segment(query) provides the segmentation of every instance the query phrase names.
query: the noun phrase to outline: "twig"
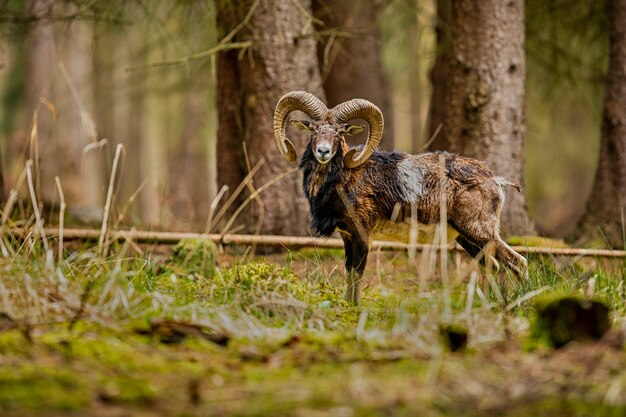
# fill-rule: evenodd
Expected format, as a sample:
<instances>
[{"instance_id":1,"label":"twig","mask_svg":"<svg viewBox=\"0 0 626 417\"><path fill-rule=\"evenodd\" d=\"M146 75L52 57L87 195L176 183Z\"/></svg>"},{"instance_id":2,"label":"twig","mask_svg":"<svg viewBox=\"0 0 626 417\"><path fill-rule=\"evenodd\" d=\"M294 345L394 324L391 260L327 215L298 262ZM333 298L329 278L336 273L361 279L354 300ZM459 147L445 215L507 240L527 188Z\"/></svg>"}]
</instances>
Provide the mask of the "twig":
<instances>
[{"instance_id":1,"label":"twig","mask_svg":"<svg viewBox=\"0 0 626 417\"><path fill-rule=\"evenodd\" d=\"M4 207L3 212L1 224L4 225L8 220L10 216L18 196L18 191L22 186L23 183L26 178L26 169L33 164L32 160L28 160L17 181L15 187L11 189L9 193L9 197Z\"/></svg>"},{"instance_id":2,"label":"twig","mask_svg":"<svg viewBox=\"0 0 626 417\"><path fill-rule=\"evenodd\" d=\"M43 226L43 220L40 213L36 196L33 182L32 169L31 171L32 162L30 159L26 164L26 172L27 180L36 221L35 222L36 227L41 237L45 252L47 255L49 248L46 236L45 230Z\"/></svg>"},{"instance_id":3,"label":"twig","mask_svg":"<svg viewBox=\"0 0 626 417\"><path fill-rule=\"evenodd\" d=\"M185 57L137 65L127 68L126 71L133 71L172 65L188 65L190 61L195 60L203 59L224 51L233 50L240 50L249 48L253 45L253 41L244 41L242 42L236 42L221 44L202 52L195 53Z\"/></svg>"},{"instance_id":4,"label":"twig","mask_svg":"<svg viewBox=\"0 0 626 417\"><path fill-rule=\"evenodd\" d=\"M421 152L427 149L434 141L439 134L442 129L443 125L441 122L437 127L435 131L431 136L427 142L420 148L418 152Z\"/></svg>"},{"instance_id":5,"label":"twig","mask_svg":"<svg viewBox=\"0 0 626 417\"><path fill-rule=\"evenodd\" d=\"M205 229L205 233L209 233L211 231L213 223L213 219L214 213L220 201L224 194L228 191L229 187L227 185L223 185L219 192L210 205L206 224Z\"/></svg>"},{"instance_id":6,"label":"twig","mask_svg":"<svg viewBox=\"0 0 626 417\"><path fill-rule=\"evenodd\" d=\"M58 262L60 265L63 261L63 243L64 235L63 237L64 227L64 217L66 208L66 204L63 191L59 177L55 175L55 180L60 200L59 223L59 239L58 258Z\"/></svg>"},{"instance_id":7,"label":"twig","mask_svg":"<svg viewBox=\"0 0 626 417\"><path fill-rule=\"evenodd\" d=\"M117 228L120 222L126 215L126 213L132 204L133 204L137 197L149 182L150 178L149 177L144 180L128 199L124 206L120 209L119 214L117 220L112 227Z\"/></svg>"},{"instance_id":8,"label":"twig","mask_svg":"<svg viewBox=\"0 0 626 417\"><path fill-rule=\"evenodd\" d=\"M137 242L145 242L165 244L174 244L182 239L193 238L207 239L222 244L235 244L248 245L254 243L261 245L279 246L295 248L308 247L333 248L343 248L343 240L335 238L320 238L301 236L268 235L228 234L214 234L183 232L118 230L109 232L110 240L115 241L130 238ZM543 254L548 255L617 258L626 258L626 250L593 249L579 248L564 248L511 246L512 249L518 252L528 254ZM64 233L64 240L97 240L101 232L96 229L69 229L65 228ZM371 250L384 249L406 251L409 245L401 242L373 240ZM423 244L416 244L415 248L419 251L441 249L441 245ZM23 238L29 234L27 229L15 227L10 229L14 235ZM451 251L465 252L461 246L455 243L450 243L445 250ZM51 237L58 236L59 230L55 228L45 228L46 234ZM0 232L4 232L10 228L0 226Z\"/></svg>"},{"instance_id":9,"label":"twig","mask_svg":"<svg viewBox=\"0 0 626 417\"><path fill-rule=\"evenodd\" d=\"M246 185L253 177L260 168L265 162L265 159L261 159L244 178L242 181L222 207L213 220L214 223L217 223L225 214L235 200L243 190L246 186Z\"/></svg>"},{"instance_id":10,"label":"twig","mask_svg":"<svg viewBox=\"0 0 626 417\"><path fill-rule=\"evenodd\" d=\"M255 235L260 235L265 215L265 211L264 202L257 193L257 197L255 199L257 203L259 212L258 215L257 224L255 230ZM248 173L251 169L251 166L246 144L244 141L243 146L244 157ZM255 194L256 190L252 179L247 185L249 190L251 194ZM250 251L250 256L253 257L255 253L256 249L256 244L252 244Z\"/></svg>"},{"instance_id":11,"label":"twig","mask_svg":"<svg viewBox=\"0 0 626 417\"><path fill-rule=\"evenodd\" d=\"M29 141L29 154L30 158L33 162L34 169L36 176L34 181L35 185L35 194L39 199L41 190L40 162L39 137L39 124L38 120L39 110L37 107L33 113L33 123L30 134ZM49 111L51 115L53 124L52 128L52 132L56 131L57 114L56 105L47 98L41 95L39 102L45 106ZM52 79L49 79L46 89L49 89Z\"/></svg>"},{"instance_id":12,"label":"twig","mask_svg":"<svg viewBox=\"0 0 626 417\"><path fill-rule=\"evenodd\" d=\"M292 3L301 15L311 23L314 23L319 25L323 25L324 21L313 16L313 14L308 11L300 2L299 0L291 0Z\"/></svg>"},{"instance_id":13,"label":"twig","mask_svg":"<svg viewBox=\"0 0 626 417\"><path fill-rule=\"evenodd\" d=\"M106 202L104 208L102 225L100 233L98 247L100 255L104 255L104 249L105 237L107 232L109 215L110 215L111 203L113 195L114 186L117 169L121 153L123 149L123 145L118 143L116 150L111 173L107 195Z\"/></svg>"}]
</instances>

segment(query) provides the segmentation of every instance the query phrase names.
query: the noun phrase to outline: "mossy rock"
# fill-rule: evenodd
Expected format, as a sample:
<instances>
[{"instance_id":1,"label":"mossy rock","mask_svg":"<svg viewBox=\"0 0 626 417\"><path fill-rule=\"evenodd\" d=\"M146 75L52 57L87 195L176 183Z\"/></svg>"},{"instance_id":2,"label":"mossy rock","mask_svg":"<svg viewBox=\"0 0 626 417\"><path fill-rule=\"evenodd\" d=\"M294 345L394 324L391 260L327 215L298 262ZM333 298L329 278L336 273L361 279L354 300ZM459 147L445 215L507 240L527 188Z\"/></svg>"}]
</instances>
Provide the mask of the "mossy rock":
<instances>
[{"instance_id":1,"label":"mossy rock","mask_svg":"<svg viewBox=\"0 0 626 417\"><path fill-rule=\"evenodd\" d=\"M174 247L172 253L165 263L163 269L164 273L172 273L191 276L198 275L205 277L213 277L217 263L218 248L215 243L207 239L195 238L181 239Z\"/></svg>"},{"instance_id":2,"label":"mossy rock","mask_svg":"<svg viewBox=\"0 0 626 417\"><path fill-rule=\"evenodd\" d=\"M609 308L605 303L599 300L589 300L577 295L567 295L560 294L543 297L535 303L536 317L532 326L531 338L537 343L546 345L557 349L572 341L580 341L599 340L610 327Z\"/></svg>"}]
</instances>

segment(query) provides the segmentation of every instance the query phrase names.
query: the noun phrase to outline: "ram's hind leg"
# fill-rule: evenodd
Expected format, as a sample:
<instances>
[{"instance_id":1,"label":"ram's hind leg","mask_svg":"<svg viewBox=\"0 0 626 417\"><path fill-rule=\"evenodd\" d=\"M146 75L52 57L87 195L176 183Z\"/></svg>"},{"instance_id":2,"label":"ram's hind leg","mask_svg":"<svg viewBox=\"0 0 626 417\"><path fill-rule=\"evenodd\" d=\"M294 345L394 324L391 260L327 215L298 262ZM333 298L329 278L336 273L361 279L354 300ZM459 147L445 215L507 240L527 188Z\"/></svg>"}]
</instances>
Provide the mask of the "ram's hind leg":
<instances>
[{"instance_id":1,"label":"ram's hind leg","mask_svg":"<svg viewBox=\"0 0 626 417\"><path fill-rule=\"evenodd\" d=\"M478 262L483 266L487 266L487 259L489 259L491 266L497 271L499 271L499 264L488 251L481 253L484 249L484 245L480 245L472 241L463 235L460 235L455 239L472 258L478 258Z\"/></svg>"},{"instance_id":2,"label":"ram's hind leg","mask_svg":"<svg viewBox=\"0 0 626 417\"><path fill-rule=\"evenodd\" d=\"M360 294L360 285L366 264L369 251L369 243L357 236L351 236L342 233L342 237L344 241L346 274L347 281L346 296L346 300L355 305L359 304Z\"/></svg>"},{"instance_id":3,"label":"ram's hind leg","mask_svg":"<svg viewBox=\"0 0 626 417\"><path fill-rule=\"evenodd\" d=\"M456 239L459 243L472 257L476 257L487 245L492 245L495 250L495 259L514 272L518 278L523 279L527 278L527 260L508 246L500 237L498 233L497 223L491 223L484 221L469 228L467 225L455 225L461 235ZM491 257L489 248L486 249L485 257ZM496 269L499 269L496 262Z\"/></svg>"},{"instance_id":4,"label":"ram's hind leg","mask_svg":"<svg viewBox=\"0 0 626 417\"><path fill-rule=\"evenodd\" d=\"M496 247L496 258L503 263L516 274L519 279L528 279L528 262L523 256L516 252L505 242L498 236L494 242Z\"/></svg>"},{"instance_id":5,"label":"ram's hind leg","mask_svg":"<svg viewBox=\"0 0 626 417\"><path fill-rule=\"evenodd\" d=\"M472 229L469 234L465 231L460 231L464 235L456 239L461 245L471 256L476 257L485 246L492 244L495 249L495 258L515 273L518 278L525 279L528 277L527 266L527 260L508 246L497 234L489 232L485 230L480 230ZM496 269L500 268L496 264ZM488 253L484 256L490 256Z\"/></svg>"}]
</instances>

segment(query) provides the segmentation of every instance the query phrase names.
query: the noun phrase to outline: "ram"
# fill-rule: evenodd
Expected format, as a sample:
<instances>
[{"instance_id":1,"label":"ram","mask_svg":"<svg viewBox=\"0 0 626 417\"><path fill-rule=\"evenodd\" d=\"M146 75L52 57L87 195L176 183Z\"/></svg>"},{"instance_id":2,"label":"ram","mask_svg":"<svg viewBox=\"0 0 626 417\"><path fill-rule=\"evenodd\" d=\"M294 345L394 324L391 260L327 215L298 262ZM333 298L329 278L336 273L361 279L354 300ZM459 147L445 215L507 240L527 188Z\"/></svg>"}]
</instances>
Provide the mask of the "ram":
<instances>
[{"instance_id":1,"label":"ram","mask_svg":"<svg viewBox=\"0 0 626 417\"><path fill-rule=\"evenodd\" d=\"M287 116L297 109L308 115L311 120L290 120L292 125L309 133L310 140L300 161L300 168L303 173L303 189L310 206L312 229L317 236L329 237L337 230L344 241L347 284L346 298L356 304L359 300L359 286L366 264L372 236L378 232L393 231L391 235L408 234L413 220L423 224L433 224L440 222L441 204L445 206L446 220L449 226L458 232L457 242L471 255L476 257L487 244L493 245L496 258L520 277L527 276L527 260L510 248L499 236L500 213L505 199L503 186L519 187L509 179L495 176L484 162L446 152L433 152L414 155L400 152L384 152L376 149L383 135L384 121L381 111L371 102L361 99L354 99L340 104L329 110L325 104L312 94L302 91L294 91L283 96L276 105L273 124L276 144L281 155L291 162L297 161L297 154L292 142L286 137ZM365 126L347 123L354 119L363 119L369 124L369 132L365 145L350 149L344 138L363 131Z\"/></svg>"}]
</instances>

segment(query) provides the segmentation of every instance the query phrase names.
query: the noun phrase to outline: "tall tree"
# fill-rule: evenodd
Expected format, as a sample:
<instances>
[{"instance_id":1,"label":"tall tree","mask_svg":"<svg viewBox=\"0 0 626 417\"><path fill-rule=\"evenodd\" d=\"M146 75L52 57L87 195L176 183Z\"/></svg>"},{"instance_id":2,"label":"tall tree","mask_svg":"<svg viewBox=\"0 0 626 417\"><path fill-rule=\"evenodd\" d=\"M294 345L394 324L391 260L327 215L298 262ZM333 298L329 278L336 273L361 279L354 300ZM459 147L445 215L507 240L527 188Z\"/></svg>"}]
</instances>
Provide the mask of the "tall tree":
<instances>
[{"instance_id":1,"label":"tall tree","mask_svg":"<svg viewBox=\"0 0 626 417\"><path fill-rule=\"evenodd\" d=\"M244 149L245 145L251 168L264 160L254 178L253 187L259 188L294 167L278 154L274 144L272 123L274 106L283 94L292 90L305 90L323 98L323 92L317 63L310 11L311 7L310 0L241 0L233 2L223 1L218 3L218 24L222 33L221 37L231 36L227 40L236 45L251 45L246 51L233 50L219 54L217 70L218 98L218 183L228 185L232 193L248 172ZM265 190L261 195L263 208L262 232L278 234L306 234L309 221L308 205L301 190L301 175L293 173ZM300 133L293 136L296 148L302 152L306 143L306 136Z\"/></svg>"},{"instance_id":2,"label":"tall tree","mask_svg":"<svg viewBox=\"0 0 626 417\"><path fill-rule=\"evenodd\" d=\"M462 0L453 2L450 14L450 51L447 64L447 104L446 108L447 122L445 128L446 140L449 144L449 150L487 161L497 175L510 177L523 186L524 180L525 98L524 13L524 0L501 1L497 0ZM503 210L502 229L505 235L534 233L535 228L529 217L524 193L507 192L507 202Z\"/></svg>"},{"instance_id":3,"label":"tall tree","mask_svg":"<svg viewBox=\"0 0 626 417\"><path fill-rule=\"evenodd\" d=\"M390 150L394 148L393 111L382 62L380 31L378 21L383 3L373 0L364 0L355 2L350 0L313 0L314 15L323 25L322 32L328 35L322 37L318 46L318 57L321 69L324 89L329 106L334 106L342 102L355 98L363 98L375 103L383 112L385 119L385 132L379 147Z\"/></svg>"},{"instance_id":4,"label":"tall tree","mask_svg":"<svg viewBox=\"0 0 626 417\"><path fill-rule=\"evenodd\" d=\"M579 224L577 237L590 238L601 238L617 249L626 246L626 25L626 0L611 0L609 4L610 35L609 65L605 85L604 113L603 118L599 161L591 194L587 203L586 210Z\"/></svg>"}]
</instances>

